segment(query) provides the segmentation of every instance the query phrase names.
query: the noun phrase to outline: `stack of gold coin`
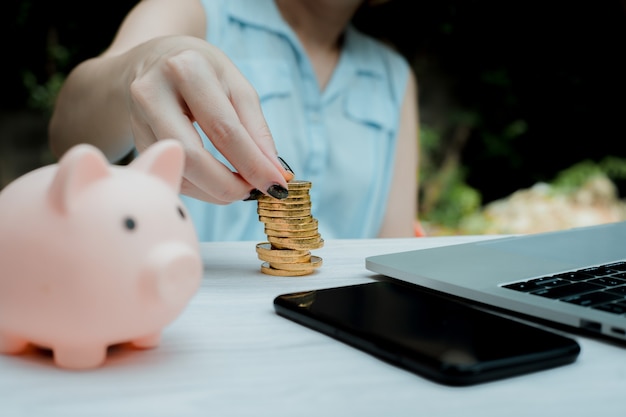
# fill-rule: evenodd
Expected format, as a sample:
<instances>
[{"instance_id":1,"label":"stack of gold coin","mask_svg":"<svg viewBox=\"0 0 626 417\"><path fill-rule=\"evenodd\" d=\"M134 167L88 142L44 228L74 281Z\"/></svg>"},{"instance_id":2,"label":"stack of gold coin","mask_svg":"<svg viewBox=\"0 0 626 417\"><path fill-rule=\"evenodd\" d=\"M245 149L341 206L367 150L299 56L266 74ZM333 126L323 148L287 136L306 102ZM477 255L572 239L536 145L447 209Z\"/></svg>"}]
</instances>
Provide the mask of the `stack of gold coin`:
<instances>
[{"instance_id":1,"label":"stack of gold coin","mask_svg":"<svg viewBox=\"0 0 626 417\"><path fill-rule=\"evenodd\" d=\"M288 184L289 195L286 199L280 200L265 195L258 198L258 210L259 220L265 224L265 232L269 241L257 244L256 249L258 258L264 262L261 267L261 271L269 275L282 276L301 276L310 274L323 263L320 257L311 255L311 250L322 248L324 242L318 231L318 222L311 214L311 202L309 192L312 182L299 180L290 180Z\"/></svg>"}]
</instances>

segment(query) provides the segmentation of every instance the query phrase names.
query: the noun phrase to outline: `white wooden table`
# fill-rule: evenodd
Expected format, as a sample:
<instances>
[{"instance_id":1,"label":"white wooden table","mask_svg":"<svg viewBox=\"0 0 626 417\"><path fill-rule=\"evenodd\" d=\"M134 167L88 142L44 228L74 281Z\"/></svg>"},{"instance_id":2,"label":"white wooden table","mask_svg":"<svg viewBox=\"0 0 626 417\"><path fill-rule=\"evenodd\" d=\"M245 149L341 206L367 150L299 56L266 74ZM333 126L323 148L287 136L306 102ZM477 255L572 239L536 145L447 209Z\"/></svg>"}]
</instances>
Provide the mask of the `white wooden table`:
<instances>
[{"instance_id":1,"label":"white wooden table","mask_svg":"<svg viewBox=\"0 0 626 417\"><path fill-rule=\"evenodd\" d=\"M407 250L459 243L489 236L327 241L324 248L312 252L324 259L324 264L314 275L296 278L272 277L261 273L254 242L202 243L205 276L200 290L177 320L165 329L162 344L156 349L144 351L121 348L111 351L103 368L86 371L70 371L57 368L49 357L37 352L16 356L0 355L0 417L75 416L145 417L170 416L373 416L385 417L406 416L498 416L626 416L626 348L602 341L575 336L583 348L580 357L574 364L532 374L468 387L448 387L434 383L276 315L272 303L274 296L288 292L367 282L375 276L364 268L366 256L400 250Z\"/></svg>"}]
</instances>

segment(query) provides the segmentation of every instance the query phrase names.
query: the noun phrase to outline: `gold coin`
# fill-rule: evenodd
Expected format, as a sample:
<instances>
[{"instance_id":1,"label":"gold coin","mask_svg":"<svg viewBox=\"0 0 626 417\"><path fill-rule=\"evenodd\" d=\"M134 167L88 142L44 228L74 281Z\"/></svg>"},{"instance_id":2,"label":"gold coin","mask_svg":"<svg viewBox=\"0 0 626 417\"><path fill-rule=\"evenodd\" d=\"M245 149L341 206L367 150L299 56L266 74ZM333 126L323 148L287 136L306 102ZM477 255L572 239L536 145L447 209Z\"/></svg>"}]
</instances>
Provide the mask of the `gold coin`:
<instances>
[{"instance_id":1,"label":"gold coin","mask_svg":"<svg viewBox=\"0 0 626 417\"><path fill-rule=\"evenodd\" d=\"M293 178L295 179L293 179L287 183L290 188L306 187L310 188L312 184L310 181L297 179Z\"/></svg>"},{"instance_id":2,"label":"gold coin","mask_svg":"<svg viewBox=\"0 0 626 417\"><path fill-rule=\"evenodd\" d=\"M272 263L272 262L285 263L305 263L310 262L311 258L310 252L306 255L297 255L292 257L283 255L275 256L270 255L266 254L258 253L257 256L260 260ZM276 250L276 252L285 251L289 251L289 249L285 249L281 250Z\"/></svg>"},{"instance_id":3,"label":"gold coin","mask_svg":"<svg viewBox=\"0 0 626 417\"><path fill-rule=\"evenodd\" d=\"M258 202L258 209L269 210L285 211L294 210L311 210L311 202L297 203L293 203L287 204L279 202L271 202L273 203L265 202Z\"/></svg>"},{"instance_id":4,"label":"gold coin","mask_svg":"<svg viewBox=\"0 0 626 417\"><path fill-rule=\"evenodd\" d=\"M303 270L293 271L283 270L272 268L268 262L264 262L261 267L261 271L266 274L276 276L301 276L308 275L314 272L315 268L312 268Z\"/></svg>"},{"instance_id":5,"label":"gold coin","mask_svg":"<svg viewBox=\"0 0 626 417\"><path fill-rule=\"evenodd\" d=\"M270 222L265 222L265 231L267 235L268 230L271 230L275 232L286 231L294 232L299 231L312 230L316 230L318 227L318 223L316 219L310 219L312 220L302 223L289 224Z\"/></svg>"},{"instance_id":6,"label":"gold coin","mask_svg":"<svg viewBox=\"0 0 626 417\"><path fill-rule=\"evenodd\" d=\"M279 248L294 249L302 250L306 249L308 250L323 248L324 240L318 236L310 238L281 238L270 236L267 237L271 244Z\"/></svg>"},{"instance_id":7,"label":"gold coin","mask_svg":"<svg viewBox=\"0 0 626 417\"><path fill-rule=\"evenodd\" d=\"M307 216L311 213L310 209L294 210L270 210L258 208L257 211L258 215L273 218L295 218Z\"/></svg>"},{"instance_id":8,"label":"gold coin","mask_svg":"<svg viewBox=\"0 0 626 417\"><path fill-rule=\"evenodd\" d=\"M265 223L265 234L270 233L277 237L279 232L302 232L312 230L317 230L317 220L311 219L312 220L302 223L289 224L269 222Z\"/></svg>"},{"instance_id":9,"label":"gold coin","mask_svg":"<svg viewBox=\"0 0 626 417\"><path fill-rule=\"evenodd\" d=\"M288 271L295 271L308 270L311 268L319 268L322 264L322 258L315 256L311 256L310 261L302 263L288 263L274 262L270 262L270 267L276 269Z\"/></svg>"},{"instance_id":10,"label":"gold coin","mask_svg":"<svg viewBox=\"0 0 626 417\"><path fill-rule=\"evenodd\" d=\"M264 253L279 256L283 255L286 256L311 255L308 250L284 249L280 249L272 246L270 242L264 242L256 244L256 249L257 253Z\"/></svg>"},{"instance_id":11,"label":"gold coin","mask_svg":"<svg viewBox=\"0 0 626 417\"><path fill-rule=\"evenodd\" d=\"M319 236L317 228L309 230L298 230L294 231L286 230L274 230L265 228L265 233L267 236L278 237L284 237L303 238Z\"/></svg>"},{"instance_id":12,"label":"gold coin","mask_svg":"<svg viewBox=\"0 0 626 417\"><path fill-rule=\"evenodd\" d=\"M304 254L296 254L297 251L293 251L289 249L276 249L269 253L267 252L258 252L257 254L260 260L287 263L307 262L310 261L311 255L310 251L306 250ZM282 252L291 252L291 254L281 253Z\"/></svg>"},{"instance_id":13,"label":"gold coin","mask_svg":"<svg viewBox=\"0 0 626 417\"><path fill-rule=\"evenodd\" d=\"M272 239L267 239L271 242L270 243L274 244L274 241L278 241L279 243L283 243L287 244L292 243L312 243L315 241L319 240L322 236L318 233L317 233L313 236L312 236L304 238L288 238L272 237Z\"/></svg>"},{"instance_id":14,"label":"gold coin","mask_svg":"<svg viewBox=\"0 0 626 417\"><path fill-rule=\"evenodd\" d=\"M299 180L292 180L287 183L288 185L288 189L289 191L294 190L310 189L312 185L313 184L309 181Z\"/></svg>"},{"instance_id":15,"label":"gold coin","mask_svg":"<svg viewBox=\"0 0 626 417\"><path fill-rule=\"evenodd\" d=\"M310 201L311 196L310 195L308 190L290 190L289 192L289 196L283 200L279 200L279 201L283 201L287 200L288 201L291 199L307 199Z\"/></svg>"},{"instance_id":16,"label":"gold coin","mask_svg":"<svg viewBox=\"0 0 626 417\"><path fill-rule=\"evenodd\" d=\"M265 197L261 197L256 201L259 203L266 203L285 204L289 205L290 204L295 204L311 202L310 195L307 194L303 195L299 195L293 196L290 194L287 198L280 200L273 197L263 196Z\"/></svg>"},{"instance_id":17,"label":"gold coin","mask_svg":"<svg viewBox=\"0 0 626 417\"><path fill-rule=\"evenodd\" d=\"M310 251L306 250L301 250L281 249L273 248L269 242L268 242L257 245L257 255L260 260L271 262L291 263L302 262L309 262L311 257Z\"/></svg>"},{"instance_id":18,"label":"gold coin","mask_svg":"<svg viewBox=\"0 0 626 417\"><path fill-rule=\"evenodd\" d=\"M308 188L301 188L299 189L292 189L288 190L289 192L287 199L288 198L292 197L293 198L299 198L303 197L310 196L310 191Z\"/></svg>"},{"instance_id":19,"label":"gold coin","mask_svg":"<svg viewBox=\"0 0 626 417\"><path fill-rule=\"evenodd\" d=\"M269 224L278 225L278 224L285 225L295 225L310 222L312 218L309 212L309 214L305 216L289 218L290 217L277 217L263 216L259 216L259 220L265 224Z\"/></svg>"}]
</instances>

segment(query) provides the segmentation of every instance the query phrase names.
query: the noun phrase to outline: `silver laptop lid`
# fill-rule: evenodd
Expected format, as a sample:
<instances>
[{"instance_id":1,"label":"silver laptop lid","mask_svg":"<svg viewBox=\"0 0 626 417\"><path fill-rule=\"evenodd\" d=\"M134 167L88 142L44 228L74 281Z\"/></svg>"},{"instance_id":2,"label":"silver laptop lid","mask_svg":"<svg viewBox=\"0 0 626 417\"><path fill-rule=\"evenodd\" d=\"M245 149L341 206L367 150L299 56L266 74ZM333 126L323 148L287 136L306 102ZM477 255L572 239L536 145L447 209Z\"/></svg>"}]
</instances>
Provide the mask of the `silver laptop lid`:
<instances>
[{"instance_id":1,"label":"silver laptop lid","mask_svg":"<svg viewBox=\"0 0 626 417\"><path fill-rule=\"evenodd\" d=\"M544 233L486 240L436 248L378 255L366 258L367 269L384 275L490 305L573 326L586 327L589 322L593 323L594 330L624 339L620 334L626 327L626 316L619 316L554 300L513 291L501 286L508 283L549 275L626 259L626 221L609 224Z\"/></svg>"}]
</instances>

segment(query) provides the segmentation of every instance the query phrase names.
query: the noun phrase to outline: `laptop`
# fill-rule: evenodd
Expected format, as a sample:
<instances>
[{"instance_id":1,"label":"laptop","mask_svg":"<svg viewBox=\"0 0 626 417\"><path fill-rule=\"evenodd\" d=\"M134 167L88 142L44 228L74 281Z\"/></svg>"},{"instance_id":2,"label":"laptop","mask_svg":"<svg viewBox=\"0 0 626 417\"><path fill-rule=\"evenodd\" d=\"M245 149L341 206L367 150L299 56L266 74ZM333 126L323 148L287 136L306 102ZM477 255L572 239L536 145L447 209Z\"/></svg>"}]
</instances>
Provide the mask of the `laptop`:
<instances>
[{"instance_id":1,"label":"laptop","mask_svg":"<svg viewBox=\"0 0 626 417\"><path fill-rule=\"evenodd\" d=\"M479 303L532 318L577 328L620 341L626 341L626 221L607 224L541 233L499 238L434 248L376 255L366 258L366 268L373 272Z\"/></svg>"}]
</instances>

